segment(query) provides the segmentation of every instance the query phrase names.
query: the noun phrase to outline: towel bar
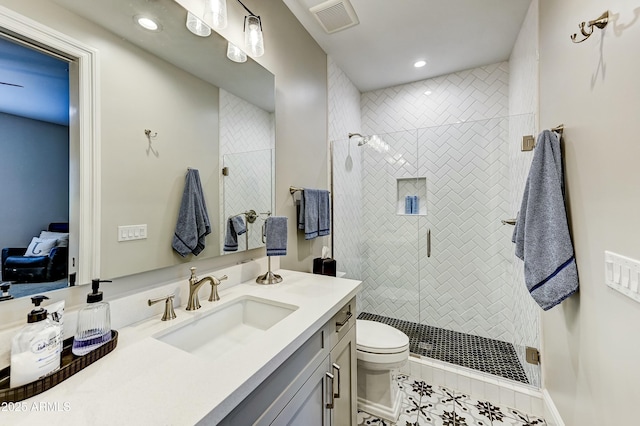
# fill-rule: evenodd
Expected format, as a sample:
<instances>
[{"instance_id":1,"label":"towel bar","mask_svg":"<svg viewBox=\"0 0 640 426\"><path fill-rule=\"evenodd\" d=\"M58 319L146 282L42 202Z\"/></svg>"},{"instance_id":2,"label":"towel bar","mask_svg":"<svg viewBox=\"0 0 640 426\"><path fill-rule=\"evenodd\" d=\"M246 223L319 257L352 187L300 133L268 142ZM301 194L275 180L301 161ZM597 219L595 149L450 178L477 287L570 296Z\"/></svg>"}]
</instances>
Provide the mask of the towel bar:
<instances>
[{"instance_id":1,"label":"towel bar","mask_svg":"<svg viewBox=\"0 0 640 426\"><path fill-rule=\"evenodd\" d=\"M500 222L504 225L515 225L516 223L516 219L505 219Z\"/></svg>"}]
</instances>

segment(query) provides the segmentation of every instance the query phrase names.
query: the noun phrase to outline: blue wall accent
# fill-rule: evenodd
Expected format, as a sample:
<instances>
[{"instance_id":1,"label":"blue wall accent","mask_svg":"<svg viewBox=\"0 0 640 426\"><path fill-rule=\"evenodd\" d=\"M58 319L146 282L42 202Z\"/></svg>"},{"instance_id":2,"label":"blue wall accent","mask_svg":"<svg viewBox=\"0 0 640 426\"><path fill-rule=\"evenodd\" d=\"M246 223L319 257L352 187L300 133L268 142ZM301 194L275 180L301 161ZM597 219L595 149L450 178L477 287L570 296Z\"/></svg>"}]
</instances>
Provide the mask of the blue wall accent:
<instances>
[{"instance_id":1,"label":"blue wall accent","mask_svg":"<svg viewBox=\"0 0 640 426\"><path fill-rule=\"evenodd\" d=\"M69 215L69 130L66 126L0 113L0 247L26 247L33 236L38 236L41 230L46 229L50 222L67 222Z\"/></svg>"}]
</instances>

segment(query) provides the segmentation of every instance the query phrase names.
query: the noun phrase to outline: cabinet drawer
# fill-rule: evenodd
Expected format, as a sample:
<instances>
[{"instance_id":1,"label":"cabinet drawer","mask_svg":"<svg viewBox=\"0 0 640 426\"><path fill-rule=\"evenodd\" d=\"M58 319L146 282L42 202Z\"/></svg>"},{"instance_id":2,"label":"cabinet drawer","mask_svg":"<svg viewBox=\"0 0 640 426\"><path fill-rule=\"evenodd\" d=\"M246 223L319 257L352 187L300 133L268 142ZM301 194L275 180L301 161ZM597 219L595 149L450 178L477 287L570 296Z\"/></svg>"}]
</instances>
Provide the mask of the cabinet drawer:
<instances>
[{"instance_id":1,"label":"cabinet drawer","mask_svg":"<svg viewBox=\"0 0 640 426\"><path fill-rule=\"evenodd\" d=\"M349 331L356 323L356 299L355 297L346 304L333 317L329 322L331 329L329 340L330 347L333 348Z\"/></svg>"}]
</instances>

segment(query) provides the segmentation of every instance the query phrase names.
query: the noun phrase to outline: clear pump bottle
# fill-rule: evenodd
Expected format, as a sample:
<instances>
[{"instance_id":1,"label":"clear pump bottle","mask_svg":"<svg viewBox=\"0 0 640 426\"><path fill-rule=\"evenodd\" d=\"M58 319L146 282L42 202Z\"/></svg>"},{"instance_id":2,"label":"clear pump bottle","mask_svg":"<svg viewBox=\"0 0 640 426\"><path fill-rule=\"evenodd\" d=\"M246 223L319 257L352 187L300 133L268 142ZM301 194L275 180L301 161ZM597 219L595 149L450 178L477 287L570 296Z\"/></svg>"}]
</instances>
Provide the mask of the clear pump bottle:
<instances>
[{"instance_id":1,"label":"clear pump bottle","mask_svg":"<svg viewBox=\"0 0 640 426\"><path fill-rule=\"evenodd\" d=\"M92 280L92 292L87 295L87 306L81 309L78 313L77 331L74 337L72 348L72 353L79 356L82 356L110 341L112 336L110 322L110 308L108 303L103 301L103 294L99 289L100 282L111 282L97 279Z\"/></svg>"},{"instance_id":2,"label":"clear pump bottle","mask_svg":"<svg viewBox=\"0 0 640 426\"><path fill-rule=\"evenodd\" d=\"M11 356L11 364L10 387L17 387L34 381L60 368L62 341L61 328L55 325L48 319L46 310L40 307L41 302L49 298L45 296L39 295L31 298L36 308L28 314L28 324L12 339Z\"/></svg>"}]
</instances>

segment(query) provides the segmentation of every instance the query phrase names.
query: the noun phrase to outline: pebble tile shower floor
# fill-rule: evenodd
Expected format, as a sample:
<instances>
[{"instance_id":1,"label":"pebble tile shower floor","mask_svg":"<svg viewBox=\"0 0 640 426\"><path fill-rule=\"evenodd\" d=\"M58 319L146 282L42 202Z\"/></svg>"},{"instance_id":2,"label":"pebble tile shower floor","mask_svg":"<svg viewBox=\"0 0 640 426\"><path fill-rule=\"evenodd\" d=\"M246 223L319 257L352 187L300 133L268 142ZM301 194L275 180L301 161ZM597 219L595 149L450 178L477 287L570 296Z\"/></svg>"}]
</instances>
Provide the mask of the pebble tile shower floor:
<instances>
[{"instance_id":1,"label":"pebble tile shower floor","mask_svg":"<svg viewBox=\"0 0 640 426\"><path fill-rule=\"evenodd\" d=\"M409 337L411 353L463 366L527 384L529 383L512 344L505 342L448 330L416 323L363 312L359 314L358 319L377 321L391 326L403 332Z\"/></svg>"},{"instance_id":2,"label":"pebble tile shower floor","mask_svg":"<svg viewBox=\"0 0 640 426\"><path fill-rule=\"evenodd\" d=\"M443 387L430 385L423 381L402 374L397 377L397 384L402 397L402 406L399 418L396 423L381 419L362 411L358 411L358 426L499 426L547 426L545 420L511 408L495 406L489 402L473 398L472 396Z\"/></svg>"}]
</instances>

